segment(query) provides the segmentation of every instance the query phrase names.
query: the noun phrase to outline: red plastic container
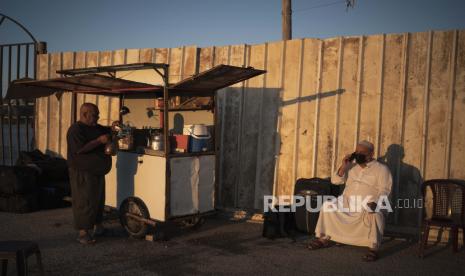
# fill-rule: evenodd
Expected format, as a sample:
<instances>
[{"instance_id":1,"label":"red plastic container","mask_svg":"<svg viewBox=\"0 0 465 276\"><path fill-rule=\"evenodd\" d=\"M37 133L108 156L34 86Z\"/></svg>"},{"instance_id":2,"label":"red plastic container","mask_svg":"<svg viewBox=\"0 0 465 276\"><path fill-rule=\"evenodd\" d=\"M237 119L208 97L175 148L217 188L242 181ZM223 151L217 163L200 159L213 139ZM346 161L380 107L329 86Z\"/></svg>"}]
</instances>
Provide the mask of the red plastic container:
<instances>
[{"instance_id":1,"label":"red plastic container","mask_svg":"<svg viewBox=\"0 0 465 276\"><path fill-rule=\"evenodd\" d=\"M172 136L170 136L170 141L171 151L174 152L189 152L189 142L190 136L188 135L180 135L176 134Z\"/></svg>"}]
</instances>

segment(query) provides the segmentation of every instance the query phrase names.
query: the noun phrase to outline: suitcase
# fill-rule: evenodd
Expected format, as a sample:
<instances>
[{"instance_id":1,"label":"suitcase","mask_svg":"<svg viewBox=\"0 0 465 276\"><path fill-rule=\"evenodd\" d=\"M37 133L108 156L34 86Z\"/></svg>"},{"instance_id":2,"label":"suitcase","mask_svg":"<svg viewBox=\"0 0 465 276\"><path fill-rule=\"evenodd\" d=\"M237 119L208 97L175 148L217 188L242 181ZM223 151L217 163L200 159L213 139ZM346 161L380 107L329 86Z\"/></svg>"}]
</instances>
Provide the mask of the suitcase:
<instances>
[{"instance_id":1,"label":"suitcase","mask_svg":"<svg viewBox=\"0 0 465 276\"><path fill-rule=\"evenodd\" d=\"M32 165L37 167L40 171L37 182L39 186L50 187L57 187L69 192L70 188L69 179L68 168L66 160L62 158L54 157L49 156L44 154L38 150L34 150L29 152L23 151L20 152L16 165Z\"/></svg>"},{"instance_id":2,"label":"suitcase","mask_svg":"<svg viewBox=\"0 0 465 276\"><path fill-rule=\"evenodd\" d=\"M69 176L67 163L65 159L59 158L50 158L52 159L41 161L36 161L34 164L38 166L42 171L40 178L40 183L55 182L65 181L69 181Z\"/></svg>"},{"instance_id":3,"label":"suitcase","mask_svg":"<svg viewBox=\"0 0 465 276\"><path fill-rule=\"evenodd\" d=\"M262 235L263 237L271 239L289 237L294 239L295 235L295 218L294 213L290 212L274 212L270 210L270 211L264 213L264 219ZM280 210L276 206L275 209Z\"/></svg>"},{"instance_id":4,"label":"suitcase","mask_svg":"<svg viewBox=\"0 0 465 276\"><path fill-rule=\"evenodd\" d=\"M20 151L19 156L16 162L16 165L25 165L33 163L40 161L47 160L51 158L50 156L46 155L39 150L35 149L37 150L29 151Z\"/></svg>"},{"instance_id":5,"label":"suitcase","mask_svg":"<svg viewBox=\"0 0 465 276\"><path fill-rule=\"evenodd\" d=\"M54 209L58 208L69 207L71 204L63 199L66 196L70 196L67 194L62 190L58 188L54 187L40 187L39 190L38 195L39 207L41 210L48 209Z\"/></svg>"},{"instance_id":6,"label":"suitcase","mask_svg":"<svg viewBox=\"0 0 465 276\"><path fill-rule=\"evenodd\" d=\"M298 195L303 196L311 200L310 205L312 209L317 207L317 197L315 196L331 195L331 183L329 179L312 178L310 179L298 179L295 184L294 195ZM295 217L296 225L297 230L310 234L314 234L316 226L319 216L319 212L309 212L306 208L307 202L306 200L304 205L296 207Z\"/></svg>"},{"instance_id":7,"label":"suitcase","mask_svg":"<svg viewBox=\"0 0 465 276\"><path fill-rule=\"evenodd\" d=\"M17 194L27 194L32 193L37 191L37 181L38 171L34 168L26 166L0 166L0 194L12 195Z\"/></svg>"},{"instance_id":8,"label":"suitcase","mask_svg":"<svg viewBox=\"0 0 465 276\"><path fill-rule=\"evenodd\" d=\"M16 194L12 195L0 194L0 211L18 213L26 213L35 211L39 209L38 197L38 193L31 193L29 194Z\"/></svg>"}]
</instances>

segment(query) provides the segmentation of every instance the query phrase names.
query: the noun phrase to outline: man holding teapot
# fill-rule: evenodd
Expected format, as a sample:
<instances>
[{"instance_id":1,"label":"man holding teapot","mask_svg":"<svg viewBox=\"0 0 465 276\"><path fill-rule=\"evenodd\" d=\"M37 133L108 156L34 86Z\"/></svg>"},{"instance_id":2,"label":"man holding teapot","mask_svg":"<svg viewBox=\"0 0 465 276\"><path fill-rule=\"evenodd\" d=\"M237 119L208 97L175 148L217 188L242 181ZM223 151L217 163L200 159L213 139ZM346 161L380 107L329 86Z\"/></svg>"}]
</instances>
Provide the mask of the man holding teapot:
<instances>
[{"instance_id":1,"label":"man holding teapot","mask_svg":"<svg viewBox=\"0 0 465 276\"><path fill-rule=\"evenodd\" d=\"M105 151L105 145L111 142L111 130L118 126L120 122L114 122L111 128L103 126L97 123L99 118L99 111L97 105L90 103L84 103L80 108L80 116L78 121L70 126L67 133L67 143L68 149L67 156L72 196L72 206L74 221L74 227L79 231L78 242L82 244L91 244L95 243L95 237L103 235L106 232L102 225L105 196L105 175L110 171L112 164L110 155L111 151Z\"/></svg>"}]
</instances>

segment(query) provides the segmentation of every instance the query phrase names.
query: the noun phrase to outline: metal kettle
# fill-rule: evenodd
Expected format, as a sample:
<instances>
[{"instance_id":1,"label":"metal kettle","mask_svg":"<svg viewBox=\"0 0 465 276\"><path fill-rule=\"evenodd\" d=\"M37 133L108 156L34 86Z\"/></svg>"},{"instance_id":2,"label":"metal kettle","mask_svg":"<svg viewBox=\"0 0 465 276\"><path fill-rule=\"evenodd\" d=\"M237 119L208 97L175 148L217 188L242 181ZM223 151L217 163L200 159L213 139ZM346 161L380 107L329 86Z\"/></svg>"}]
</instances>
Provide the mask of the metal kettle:
<instances>
[{"instance_id":1,"label":"metal kettle","mask_svg":"<svg viewBox=\"0 0 465 276\"><path fill-rule=\"evenodd\" d=\"M116 155L116 154L118 150L118 145L116 141L117 141L117 136L115 132L113 132L111 138L111 140L106 143L104 149L104 153L107 155L112 155L112 156Z\"/></svg>"},{"instance_id":2,"label":"metal kettle","mask_svg":"<svg viewBox=\"0 0 465 276\"><path fill-rule=\"evenodd\" d=\"M105 154L114 156L115 154L116 156L117 148L117 144L116 146L115 142L111 141L105 145L105 151L104 149Z\"/></svg>"},{"instance_id":3,"label":"metal kettle","mask_svg":"<svg viewBox=\"0 0 465 276\"><path fill-rule=\"evenodd\" d=\"M164 140L162 135L158 134L159 135L155 135L151 136L151 142L150 140L151 148L151 149L155 150L159 150L160 151L164 150Z\"/></svg>"}]
</instances>

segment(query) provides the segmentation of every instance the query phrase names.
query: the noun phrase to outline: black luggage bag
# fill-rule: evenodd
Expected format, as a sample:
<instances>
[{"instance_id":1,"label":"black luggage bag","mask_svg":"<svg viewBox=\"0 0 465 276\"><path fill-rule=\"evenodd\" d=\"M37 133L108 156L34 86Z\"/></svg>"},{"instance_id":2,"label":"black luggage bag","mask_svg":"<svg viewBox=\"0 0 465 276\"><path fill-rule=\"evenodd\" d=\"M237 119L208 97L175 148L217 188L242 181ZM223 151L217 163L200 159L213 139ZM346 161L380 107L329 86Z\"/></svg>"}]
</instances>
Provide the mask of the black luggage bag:
<instances>
[{"instance_id":1,"label":"black luggage bag","mask_svg":"<svg viewBox=\"0 0 465 276\"><path fill-rule=\"evenodd\" d=\"M26 194L33 193L37 192L37 181L38 171L32 167L24 166L0 166L0 194L12 195L19 194Z\"/></svg>"},{"instance_id":2,"label":"black luggage bag","mask_svg":"<svg viewBox=\"0 0 465 276\"><path fill-rule=\"evenodd\" d=\"M29 165L33 164L38 167L41 171L39 182L42 186L42 183L49 187L46 183L51 182L64 182L69 181L68 168L66 160L62 158L54 157L44 154L38 149L29 152L23 151L20 152L16 165Z\"/></svg>"},{"instance_id":3,"label":"black luggage bag","mask_svg":"<svg viewBox=\"0 0 465 276\"><path fill-rule=\"evenodd\" d=\"M39 209L39 204L38 193L30 193L28 194L15 194L11 195L5 194L0 194L0 211L6 212L21 213L26 213L35 211Z\"/></svg>"},{"instance_id":4,"label":"black luggage bag","mask_svg":"<svg viewBox=\"0 0 465 276\"><path fill-rule=\"evenodd\" d=\"M37 183L40 188L49 189L53 189L58 192L53 194L60 194L61 197L70 195L70 187L68 169L67 163L65 159L56 157L52 157L48 155L44 154L38 150L34 150L29 152L21 151L18 159L15 165L25 165L34 166L41 172L39 173Z\"/></svg>"},{"instance_id":5,"label":"black luggage bag","mask_svg":"<svg viewBox=\"0 0 465 276\"><path fill-rule=\"evenodd\" d=\"M295 217L296 225L297 230L310 234L314 234L319 215L319 212L309 212L306 207L308 203L307 200L310 200L310 205L313 210L317 207L317 196L331 195L331 183L329 179L316 178L306 179L297 179L295 186L294 195L296 195L305 197L305 205L296 207Z\"/></svg>"},{"instance_id":6,"label":"black luggage bag","mask_svg":"<svg viewBox=\"0 0 465 276\"><path fill-rule=\"evenodd\" d=\"M263 227L262 236L266 238L272 239L288 237L294 239L295 237L295 228L296 230L295 221L295 217L293 212L279 212L279 207L280 206L275 206L275 209L278 210L277 212L269 211L264 213L264 220ZM290 209L290 206L287 206L287 209Z\"/></svg>"},{"instance_id":7,"label":"black luggage bag","mask_svg":"<svg viewBox=\"0 0 465 276\"><path fill-rule=\"evenodd\" d=\"M38 192L37 181L38 171L34 168L27 166L0 166L0 211L19 213L23 213L35 211L38 209Z\"/></svg>"}]
</instances>

